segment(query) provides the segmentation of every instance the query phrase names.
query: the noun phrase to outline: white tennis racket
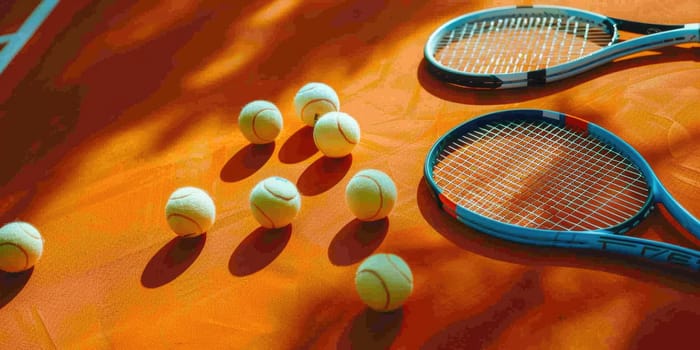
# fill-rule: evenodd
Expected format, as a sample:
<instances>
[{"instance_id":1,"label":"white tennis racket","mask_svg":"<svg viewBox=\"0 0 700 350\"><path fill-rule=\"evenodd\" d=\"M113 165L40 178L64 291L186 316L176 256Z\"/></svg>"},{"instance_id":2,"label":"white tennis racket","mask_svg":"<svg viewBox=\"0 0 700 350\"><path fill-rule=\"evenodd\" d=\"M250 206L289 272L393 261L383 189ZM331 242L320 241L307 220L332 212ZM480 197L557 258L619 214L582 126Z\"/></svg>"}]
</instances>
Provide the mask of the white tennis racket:
<instances>
[{"instance_id":1,"label":"white tennis racket","mask_svg":"<svg viewBox=\"0 0 700 350\"><path fill-rule=\"evenodd\" d=\"M700 23L680 25L661 25L635 22L612 18L586 11L565 7L536 5L495 8L467 14L449 21L437 29L428 39L424 52L429 70L439 78L450 83L471 88L502 89L539 85L573 76L618 58L642 51L689 42L700 42ZM625 41L618 41L618 30L645 35Z\"/></svg>"}]
</instances>

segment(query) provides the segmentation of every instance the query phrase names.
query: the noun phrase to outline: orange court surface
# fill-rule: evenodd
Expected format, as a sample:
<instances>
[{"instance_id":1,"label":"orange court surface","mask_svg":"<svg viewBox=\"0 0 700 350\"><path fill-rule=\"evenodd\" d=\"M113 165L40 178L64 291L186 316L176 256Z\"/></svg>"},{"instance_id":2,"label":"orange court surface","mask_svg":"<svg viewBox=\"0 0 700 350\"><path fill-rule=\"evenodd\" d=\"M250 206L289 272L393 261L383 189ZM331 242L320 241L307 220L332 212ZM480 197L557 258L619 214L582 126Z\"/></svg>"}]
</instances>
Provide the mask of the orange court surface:
<instances>
[{"instance_id":1,"label":"orange court surface","mask_svg":"<svg viewBox=\"0 0 700 350\"><path fill-rule=\"evenodd\" d=\"M150 349L154 348L263 349L692 349L700 319L700 275L617 255L530 246L503 241L467 227L439 209L422 177L425 156L436 139L459 123L482 114L508 108L539 108L559 111L593 121L624 139L645 157L668 190L693 216L700 216L700 45L683 44L632 55L572 78L544 86L509 90L468 90L447 85L426 71L422 50L429 35L443 22L462 14L486 8L533 2L371 0L337 1L251 0L115 1L61 0L0 76L0 225L17 220L31 222L44 236L44 255L32 270L13 274L0 272L0 349ZM294 114L294 95L306 82L325 82L338 92L342 111L355 117L361 127L361 139L351 155L337 159L324 157L314 145L312 130ZM414 290L402 308L385 314L368 309L355 291L355 270L364 259L377 252L400 255L412 269ZM587 1L550 0L546 4L574 7L618 18L651 23L680 24L700 21L700 2L692 0L665 2L646 0ZM392 177L399 193L395 207L387 219L368 224L355 219L345 203L345 187L354 173L371 167ZM291 180L301 193L301 211L290 226L275 230L262 229L251 213L247 197L256 182L275 175ZM199 186L214 198L217 220L206 234L194 239L178 239L166 222L164 208L170 194L181 186ZM276 103L284 118L284 128L275 143L254 147L242 136L236 120L243 105L258 98ZM700 242L656 211L630 234L700 250ZM16 30L38 0L16 0L0 4L0 35Z\"/></svg>"}]
</instances>

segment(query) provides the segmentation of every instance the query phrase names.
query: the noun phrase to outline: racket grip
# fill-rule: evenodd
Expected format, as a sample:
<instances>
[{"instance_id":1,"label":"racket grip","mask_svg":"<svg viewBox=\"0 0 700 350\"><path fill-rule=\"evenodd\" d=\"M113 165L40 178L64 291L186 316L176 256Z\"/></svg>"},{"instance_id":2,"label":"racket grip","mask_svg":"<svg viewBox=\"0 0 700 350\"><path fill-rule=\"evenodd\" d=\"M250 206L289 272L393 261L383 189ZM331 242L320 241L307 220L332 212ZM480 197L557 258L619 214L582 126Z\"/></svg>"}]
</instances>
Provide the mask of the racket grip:
<instances>
[{"instance_id":1,"label":"racket grip","mask_svg":"<svg viewBox=\"0 0 700 350\"><path fill-rule=\"evenodd\" d=\"M599 250L612 252L620 254L639 257L666 265L680 267L694 271L700 271L700 252L666 243L654 241L633 237L610 234L600 234L596 241Z\"/></svg>"},{"instance_id":2,"label":"racket grip","mask_svg":"<svg viewBox=\"0 0 700 350\"><path fill-rule=\"evenodd\" d=\"M505 240L532 245L553 247L595 250L613 253L619 255L640 258L662 265L677 267L696 272L700 272L700 252L690 249L666 243L616 234L605 231L576 232L537 230L512 226L505 230L503 224L495 223L489 224L489 220L471 220L465 219L464 215L457 210L457 213L449 213L461 222L477 230Z\"/></svg>"}]
</instances>

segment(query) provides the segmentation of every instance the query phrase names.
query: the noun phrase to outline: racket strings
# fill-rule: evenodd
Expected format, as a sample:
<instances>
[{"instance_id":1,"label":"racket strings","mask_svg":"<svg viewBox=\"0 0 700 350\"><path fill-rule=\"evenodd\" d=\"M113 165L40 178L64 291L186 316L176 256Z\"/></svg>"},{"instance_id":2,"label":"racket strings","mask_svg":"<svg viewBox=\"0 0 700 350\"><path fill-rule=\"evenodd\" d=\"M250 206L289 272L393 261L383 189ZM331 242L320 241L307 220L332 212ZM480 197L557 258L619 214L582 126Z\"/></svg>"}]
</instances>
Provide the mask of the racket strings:
<instances>
[{"instance_id":1,"label":"racket strings","mask_svg":"<svg viewBox=\"0 0 700 350\"><path fill-rule=\"evenodd\" d=\"M589 230L615 226L627 220L642 209L649 194L646 182L640 171L628 160L606 144L577 132L558 127L549 123L514 122L506 124L489 124L464 135L447 146L439 156L433 170L434 180L447 196L463 207L493 219L522 226L564 230Z\"/></svg>"},{"instance_id":2,"label":"racket strings","mask_svg":"<svg viewBox=\"0 0 700 350\"><path fill-rule=\"evenodd\" d=\"M603 25L572 16L540 14L528 14L464 23L447 32L440 38L434 51L434 58L444 66L466 72L489 74L510 73L532 71L564 63L588 55L612 43L613 37Z\"/></svg>"},{"instance_id":3,"label":"racket strings","mask_svg":"<svg viewBox=\"0 0 700 350\"><path fill-rule=\"evenodd\" d=\"M610 162L615 158L609 158L606 164L599 165L588 162L578 163L580 162L569 162L569 164L562 162L561 167L565 166L564 170L569 175L558 178L553 178L544 176L537 178L537 182L553 182L560 179L564 184L561 186L552 186L552 188L559 188L559 193L554 193L550 190L547 191L549 198L559 196L563 190L571 190L571 184L579 185L573 189L580 191L590 191L597 183L584 178L582 179L580 175L582 173L580 167L592 167L601 166L605 169L611 169L620 168L621 164L614 164ZM596 204L606 204L599 202L600 198L585 196L579 198L575 198L566 203L570 211L580 208L589 203L585 201L581 201L582 198ZM507 160L517 163L517 166L533 168L528 164L523 164L522 159L525 156L522 151L525 147L521 147L513 152L517 155L517 160L507 156ZM542 147L542 154L549 156L557 156L551 152L549 145L544 145L540 144ZM617 212L612 207L611 215L616 219L624 219L624 216ZM552 133L555 137L564 130L559 128ZM579 148L585 146L579 145L567 145L570 147ZM538 158L525 158L530 161L537 162ZM475 134L486 137L490 135L477 132ZM593 147L598 146L598 151L610 151L605 149L600 149L599 145L593 145ZM508 209L508 206L499 206L503 211ZM619 172L615 179L624 173ZM625 184L629 183L629 178L625 180ZM506 179L511 185L515 183ZM529 197L529 193L525 193L525 197ZM559 139L563 142L568 141L565 139ZM615 190L620 190L619 184ZM542 164L535 164L535 166L542 166ZM612 182L607 185L616 185ZM572 177L571 174L579 174ZM634 208L627 207L633 211ZM637 198L630 198L629 199L634 200ZM488 203L494 203L493 200ZM503 212L494 214L503 214ZM549 127L555 128L553 125ZM501 144L498 146L505 146Z\"/></svg>"},{"instance_id":4,"label":"racket strings","mask_svg":"<svg viewBox=\"0 0 700 350\"><path fill-rule=\"evenodd\" d=\"M507 198L511 200L513 199L508 193L501 190L496 192L492 193L490 197L485 197L486 201L481 203L490 203L493 205L489 208L482 206L478 207L482 210L489 210L492 216L509 217L506 212L510 210L511 206L498 200L500 199ZM582 202L576 203L576 201L568 201L567 205L570 212L578 208L573 207L576 206L579 208L588 203L584 201ZM542 177L538 179L537 178L537 182L551 182L557 178L553 179L550 177ZM526 205L530 209L535 209L532 204L529 204L528 201L524 201L520 200L519 205ZM582 196L591 202L589 203L603 204L593 198L589 196ZM518 197L525 198L529 197L531 191L526 190L525 188L525 192L518 195ZM570 181L570 177L565 177L561 179L565 184L577 183ZM504 179L507 185L516 185L518 184L508 179ZM539 205L547 204L534 197L534 202ZM621 216L613 211L612 214L618 219L624 219L624 216ZM585 181L578 183L580 187L588 182L589 188L591 184L590 181ZM569 165L568 169L575 173L578 169L573 168ZM550 198L556 196L557 194L547 191L550 196ZM549 220L549 224L556 225L559 223L555 221ZM561 186L555 186L558 184L554 183L552 187L557 189L557 187L562 188ZM521 153L522 148L518 150L513 151L517 153ZM523 166L523 163L517 161L519 166ZM568 217L565 216L558 221L562 221ZM509 186L508 186L510 191L514 187ZM501 208L500 212L496 209ZM536 185L531 187L537 187ZM494 205L497 203L499 205ZM497 198L502 197L504 198Z\"/></svg>"},{"instance_id":5,"label":"racket strings","mask_svg":"<svg viewBox=\"0 0 700 350\"><path fill-rule=\"evenodd\" d=\"M572 208L570 205L568 206L570 210L575 208ZM502 208L506 208L508 207L504 207ZM579 205L580 207L580 202ZM536 200L535 202L537 202ZM494 214L493 212L492 214ZM568 179L567 180L568 182Z\"/></svg>"}]
</instances>

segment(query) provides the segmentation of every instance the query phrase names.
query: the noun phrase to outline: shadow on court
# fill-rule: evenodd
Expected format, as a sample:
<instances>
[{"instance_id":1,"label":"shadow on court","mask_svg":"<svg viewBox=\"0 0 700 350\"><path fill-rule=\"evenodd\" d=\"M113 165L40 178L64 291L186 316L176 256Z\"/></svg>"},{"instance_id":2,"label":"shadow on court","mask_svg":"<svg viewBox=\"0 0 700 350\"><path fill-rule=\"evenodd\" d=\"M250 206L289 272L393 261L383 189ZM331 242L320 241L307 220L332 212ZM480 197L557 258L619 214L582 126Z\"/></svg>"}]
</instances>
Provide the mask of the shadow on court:
<instances>
[{"instance_id":1,"label":"shadow on court","mask_svg":"<svg viewBox=\"0 0 700 350\"><path fill-rule=\"evenodd\" d=\"M647 315L636 331L636 335L628 347L641 350L650 350L663 348L674 349L696 349L697 345L692 340L692 335L696 327L700 322L700 315L697 310L700 310L700 300L696 298L693 300L685 300L682 302L674 302L664 306Z\"/></svg>"},{"instance_id":2,"label":"shadow on court","mask_svg":"<svg viewBox=\"0 0 700 350\"><path fill-rule=\"evenodd\" d=\"M249 234L238 246L233 253L229 261L229 270L232 275L240 277L246 276L252 274L261 270L270 264L279 256L286 246L290 239L292 230L291 224L282 228L276 229L267 229L263 227L259 227Z\"/></svg>"},{"instance_id":3,"label":"shadow on court","mask_svg":"<svg viewBox=\"0 0 700 350\"><path fill-rule=\"evenodd\" d=\"M141 284L147 288L157 288L171 282L187 270L192 265L203 249L206 239L206 233L199 236L190 238L177 237L173 239L164 246L153 256L144 269L141 278Z\"/></svg>"},{"instance_id":4,"label":"shadow on court","mask_svg":"<svg viewBox=\"0 0 700 350\"><path fill-rule=\"evenodd\" d=\"M0 271L0 310L14 299L20 292L28 282L34 270L33 267L28 270L16 273L11 273Z\"/></svg>"},{"instance_id":5,"label":"shadow on court","mask_svg":"<svg viewBox=\"0 0 700 350\"><path fill-rule=\"evenodd\" d=\"M309 196L313 196L318 195L327 191L340 182L349 170L352 164L352 153L342 158L333 158L322 156L307 167L299 177L296 184L299 191L302 195Z\"/></svg>"},{"instance_id":6,"label":"shadow on court","mask_svg":"<svg viewBox=\"0 0 700 350\"><path fill-rule=\"evenodd\" d=\"M367 308L353 318L338 340L337 349L342 350L357 349L370 350L389 349L401 329L404 313L402 308L389 312L380 312Z\"/></svg>"},{"instance_id":7,"label":"shadow on court","mask_svg":"<svg viewBox=\"0 0 700 350\"><path fill-rule=\"evenodd\" d=\"M259 170L271 157L275 148L275 142L265 144L249 144L241 149L230 159L224 165L221 170L220 175L221 180L225 182L236 182L249 177Z\"/></svg>"},{"instance_id":8,"label":"shadow on court","mask_svg":"<svg viewBox=\"0 0 700 350\"><path fill-rule=\"evenodd\" d=\"M351 221L341 228L339 232L335 235L330 244L328 250L328 257L332 264L338 266L346 266L354 264L368 257L381 245L387 234L389 226L389 220L385 218L381 220L370 222L365 222L355 219Z\"/></svg>"},{"instance_id":9,"label":"shadow on court","mask_svg":"<svg viewBox=\"0 0 700 350\"><path fill-rule=\"evenodd\" d=\"M280 149L279 156L280 161L287 164L298 163L307 159L314 155L318 150L313 139L313 128L308 126L303 126L287 139Z\"/></svg>"},{"instance_id":10,"label":"shadow on court","mask_svg":"<svg viewBox=\"0 0 700 350\"><path fill-rule=\"evenodd\" d=\"M420 348L425 350L440 349L485 349L507 329L521 317L543 303L544 297L540 284L540 274L536 271L532 270L523 274L516 283L485 310L460 321L452 323L439 332L430 337Z\"/></svg>"}]
</instances>

